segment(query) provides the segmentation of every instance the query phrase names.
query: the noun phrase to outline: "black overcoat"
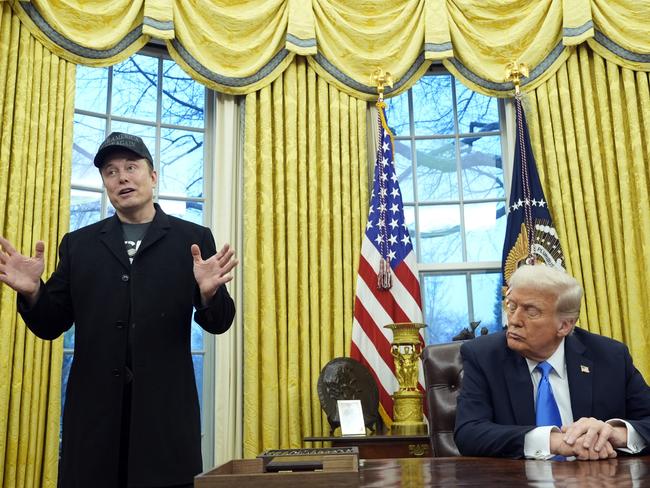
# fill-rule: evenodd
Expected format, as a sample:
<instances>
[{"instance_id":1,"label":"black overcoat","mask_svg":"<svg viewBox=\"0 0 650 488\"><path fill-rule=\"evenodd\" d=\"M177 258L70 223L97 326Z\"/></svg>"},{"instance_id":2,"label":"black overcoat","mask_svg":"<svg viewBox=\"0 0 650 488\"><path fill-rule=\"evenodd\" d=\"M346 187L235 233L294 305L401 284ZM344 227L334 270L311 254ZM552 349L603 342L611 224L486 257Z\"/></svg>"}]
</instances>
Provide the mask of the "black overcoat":
<instances>
[{"instance_id":1,"label":"black overcoat","mask_svg":"<svg viewBox=\"0 0 650 488\"><path fill-rule=\"evenodd\" d=\"M200 414L191 353L190 335L193 309L196 305L195 321L210 333L222 333L230 327L235 313L234 304L225 287L221 287L208 307L201 309L199 292L193 273L192 244L199 244L204 259L217 252L210 229L166 215L156 204L156 214L131 265L127 256L120 221L114 216L65 235L59 247L59 260L56 270L42 288L36 304L30 309L19 297L19 310L30 330L43 339L54 339L75 324L75 349L68 382L63 419L63 446L59 480L62 487L116 488L127 345L130 334L133 372L129 456L129 486L162 486L187 483L202 469L200 445Z\"/></svg>"}]
</instances>

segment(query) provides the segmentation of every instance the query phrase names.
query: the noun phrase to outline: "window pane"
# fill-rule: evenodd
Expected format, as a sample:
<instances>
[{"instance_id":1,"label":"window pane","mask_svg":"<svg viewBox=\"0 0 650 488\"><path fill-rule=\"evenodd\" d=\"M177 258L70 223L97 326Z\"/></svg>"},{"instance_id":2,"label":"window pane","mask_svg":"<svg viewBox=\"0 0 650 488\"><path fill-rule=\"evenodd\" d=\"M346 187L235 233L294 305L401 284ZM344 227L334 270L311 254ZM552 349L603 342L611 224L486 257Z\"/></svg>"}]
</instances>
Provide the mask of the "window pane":
<instances>
[{"instance_id":1,"label":"window pane","mask_svg":"<svg viewBox=\"0 0 650 488\"><path fill-rule=\"evenodd\" d=\"M434 206L419 206L419 225L421 250L420 255L421 261L425 263L441 263L462 262L462 254L460 224L460 212L459 205L438 205Z\"/></svg>"},{"instance_id":2,"label":"window pane","mask_svg":"<svg viewBox=\"0 0 650 488\"><path fill-rule=\"evenodd\" d=\"M156 149L156 129L154 126L150 126L126 122L112 121L111 132L118 131L140 136L149 150L155 162L157 158Z\"/></svg>"},{"instance_id":3,"label":"window pane","mask_svg":"<svg viewBox=\"0 0 650 488\"><path fill-rule=\"evenodd\" d=\"M61 397L62 403L62 408L64 408L69 374L73 358L73 354L65 352L63 357L62 380L61 392L62 398Z\"/></svg>"},{"instance_id":4,"label":"window pane","mask_svg":"<svg viewBox=\"0 0 650 488\"><path fill-rule=\"evenodd\" d=\"M159 177L159 191L161 195L183 197L201 197L203 192L203 168L204 146L204 134L200 132L194 132L170 129L163 129L161 136L161 151Z\"/></svg>"},{"instance_id":5,"label":"window pane","mask_svg":"<svg viewBox=\"0 0 650 488\"><path fill-rule=\"evenodd\" d=\"M505 198L504 175L501 154L501 136L486 136L484 137L461 138L461 163L463 182L463 191L464 199Z\"/></svg>"},{"instance_id":6,"label":"window pane","mask_svg":"<svg viewBox=\"0 0 650 488\"><path fill-rule=\"evenodd\" d=\"M425 76L412 88L414 112L413 116L416 135L442 135L454 133L454 118L452 84L453 78L449 75L443 76Z\"/></svg>"},{"instance_id":7,"label":"window pane","mask_svg":"<svg viewBox=\"0 0 650 488\"><path fill-rule=\"evenodd\" d=\"M191 348L193 351L198 350L204 350L204 340L203 329L192 319L191 334Z\"/></svg>"},{"instance_id":8,"label":"window pane","mask_svg":"<svg viewBox=\"0 0 650 488\"><path fill-rule=\"evenodd\" d=\"M158 58L141 55L135 55L113 67L113 77L111 111L115 115L126 116L139 119L156 121L157 108L156 104L158 79Z\"/></svg>"},{"instance_id":9,"label":"window pane","mask_svg":"<svg viewBox=\"0 0 650 488\"><path fill-rule=\"evenodd\" d=\"M107 92L109 68L93 68L81 65L77 65L76 72L76 82L75 105L76 109L84 110L102 113L106 113L107 109Z\"/></svg>"},{"instance_id":10,"label":"window pane","mask_svg":"<svg viewBox=\"0 0 650 488\"><path fill-rule=\"evenodd\" d=\"M446 201L459 199L456 157L456 146L455 139L437 139L435 140L419 140L415 142L416 149L418 197L418 201Z\"/></svg>"},{"instance_id":11,"label":"window pane","mask_svg":"<svg viewBox=\"0 0 650 488\"><path fill-rule=\"evenodd\" d=\"M203 225L203 202L187 201L180 201L160 199L159 203L165 213L192 222Z\"/></svg>"},{"instance_id":12,"label":"window pane","mask_svg":"<svg viewBox=\"0 0 650 488\"><path fill-rule=\"evenodd\" d=\"M422 277L421 281L423 290L425 321L427 325L425 336L425 343L431 344L448 342L465 327L469 326L466 275L433 275L429 274Z\"/></svg>"},{"instance_id":13,"label":"window pane","mask_svg":"<svg viewBox=\"0 0 650 488\"><path fill-rule=\"evenodd\" d=\"M409 124L408 91L396 97L392 98L386 100L386 117L388 125L394 135L399 136L409 135L410 131Z\"/></svg>"},{"instance_id":14,"label":"window pane","mask_svg":"<svg viewBox=\"0 0 650 488\"><path fill-rule=\"evenodd\" d=\"M467 133L491 131L500 131L499 118L498 103L497 99L479 94L464 86L463 84L456 80L456 89L458 120L460 133Z\"/></svg>"},{"instance_id":15,"label":"window pane","mask_svg":"<svg viewBox=\"0 0 650 488\"><path fill-rule=\"evenodd\" d=\"M102 194L98 192L71 189L70 216L70 230L75 230L100 220L101 214L101 198Z\"/></svg>"},{"instance_id":16,"label":"window pane","mask_svg":"<svg viewBox=\"0 0 650 488\"><path fill-rule=\"evenodd\" d=\"M474 320L481 322L475 333L478 336L482 327L486 327L489 333L493 333L502 329L502 320L501 291L502 282L501 273L484 273L480 274L471 274L472 296L474 316Z\"/></svg>"},{"instance_id":17,"label":"window pane","mask_svg":"<svg viewBox=\"0 0 650 488\"><path fill-rule=\"evenodd\" d=\"M74 336L75 326L73 325L69 330L64 333L64 343L63 345L64 349L73 349L74 347Z\"/></svg>"},{"instance_id":18,"label":"window pane","mask_svg":"<svg viewBox=\"0 0 650 488\"><path fill-rule=\"evenodd\" d=\"M73 141L72 164L72 173L71 180L73 184L101 188L102 182L98 169L94 165L93 160L99 146L105 137L105 129L106 123L105 119L101 118L75 114L74 118Z\"/></svg>"},{"instance_id":19,"label":"window pane","mask_svg":"<svg viewBox=\"0 0 650 488\"><path fill-rule=\"evenodd\" d=\"M506 223L505 204L502 202L491 202L472 204L466 204L464 207L467 250L467 261L501 261L503 244L504 240Z\"/></svg>"},{"instance_id":20,"label":"window pane","mask_svg":"<svg viewBox=\"0 0 650 488\"><path fill-rule=\"evenodd\" d=\"M194 368L195 378L197 389L199 393L199 402L201 413L201 419L203 419L202 398L201 392L203 391L203 366L204 358L202 354L193 354L192 359ZM203 420L201 421L202 425L203 425ZM203 427L201 430L203 431Z\"/></svg>"},{"instance_id":21,"label":"window pane","mask_svg":"<svg viewBox=\"0 0 650 488\"><path fill-rule=\"evenodd\" d=\"M395 150L394 159L396 175L397 175L403 202L414 202L414 191L413 174L412 159L411 144L409 141L401 140L396 140L394 146Z\"/></svg>"},{"instance_id":22,"label":"window pane","mask_svg":"<svg viewBox=\"0 0 650 488\"><path fill-rule=\"evenodd\" d=\"M163 60L163 83L162 104L161 121L167 124L200 127L204 126L205 87L195 81L174 62L170 60Z\"/></svg>"}]
</instances>

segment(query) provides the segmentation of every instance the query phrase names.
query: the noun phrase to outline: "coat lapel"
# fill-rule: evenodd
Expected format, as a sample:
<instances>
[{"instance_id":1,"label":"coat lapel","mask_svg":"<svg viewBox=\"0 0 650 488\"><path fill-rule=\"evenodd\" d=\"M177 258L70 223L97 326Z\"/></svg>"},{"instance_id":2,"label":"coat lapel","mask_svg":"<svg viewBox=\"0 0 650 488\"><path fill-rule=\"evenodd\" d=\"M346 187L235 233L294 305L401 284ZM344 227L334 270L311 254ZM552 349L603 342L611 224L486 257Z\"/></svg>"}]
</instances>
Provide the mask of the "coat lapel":
<instances>
[{"instance_id":1,"label":"coat lapel","mask_svg":"<svg viewBox=\"0 0 650 488\"><path fill-rule=\"evenodd\" d=\"M122 227L118 217L115 215L107 220L100 230L100 239L123 266L127 270L131 268L124 242ZM158 204L154 204L156 209L156 213L152 222L144 237L143 241L138 250L139 255L156 242L164 237L168 231L170 226L168 217L161 209Z\"/></svg>"},{"instance_id":2,"label":"coat lapel","mask_svg":"<svg viewBox=\"0 0 650 488\"><path fill-rule=\"evenodd\" d=\"M106 220L100 231L100 239L103 243L122 265L127 271L130 267L129 261L124 242L123 234L120 222L116 214L111 218Z\"/></svg>"},{"instance_id":3,"label":"coat lapel","mask_svg":"<svg viewBox=\"0 0 650 488\"><path fill-rule=\"evenodd\" d=\"M535 425L535 410L533 398L533 388L529 370L525 359L514 351L508 350L506 357L503 363L505 377L510 399L516 422L519 425Z\"/></svg>"},{"instance_id":4,"label":"coat lapel","mask_svg":"<svg viewBox=\"0 0 650 488\"><path fill-rule=\"evenodd\" d=\"M144 252L156 242L164 237L167 233L170 226L168 217L156 203L155 205L156 213L152 222L146 233L136 256L140 255Z\"/></svg>"},{"instance_id":5,"label":"coat lapel","mask_svg":"<svg viewBox=\"0 0 650 488\"><path fill-rule=\"evenodd\" d=\"M588 358L584 355L586 348L578 338L573 335L568 335L565 340L565 359L571 399L571 403L574 420L584 417L590 417L592 412L593 375L594 367L593 361Z\"/></svg>"}]
</instances>

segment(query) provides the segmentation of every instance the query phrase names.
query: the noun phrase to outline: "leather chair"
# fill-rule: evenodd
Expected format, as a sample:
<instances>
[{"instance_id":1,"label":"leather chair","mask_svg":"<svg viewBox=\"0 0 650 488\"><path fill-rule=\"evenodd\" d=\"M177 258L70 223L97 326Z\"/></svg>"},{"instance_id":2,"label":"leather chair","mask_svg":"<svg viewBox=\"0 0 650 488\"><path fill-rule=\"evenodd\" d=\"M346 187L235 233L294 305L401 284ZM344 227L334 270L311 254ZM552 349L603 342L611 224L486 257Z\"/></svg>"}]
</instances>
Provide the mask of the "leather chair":
<instances>
[{"instance_id":1,"label":"leather chair","mask_svg":"<svg viewBox=\"0 0 650 488\"><path fill-rule=\"evenodd\" d=\"M464 341L455 341L450 343L431 345L424 348L422 355L423 368L426 391L426 399L429 416L429 429L433 456L438 457L460 456L453 437L457 400L462 382L463 368L460 352L460 347Z\"/></svg>"}]
</instances>

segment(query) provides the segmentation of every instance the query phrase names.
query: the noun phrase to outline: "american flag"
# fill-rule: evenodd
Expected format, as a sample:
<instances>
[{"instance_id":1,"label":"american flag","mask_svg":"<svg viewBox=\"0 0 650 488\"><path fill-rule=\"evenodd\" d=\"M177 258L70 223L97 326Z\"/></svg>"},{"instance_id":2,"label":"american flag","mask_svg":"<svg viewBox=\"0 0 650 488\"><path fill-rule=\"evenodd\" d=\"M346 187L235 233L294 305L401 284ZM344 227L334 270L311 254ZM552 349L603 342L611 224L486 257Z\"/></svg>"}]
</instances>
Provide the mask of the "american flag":
<instances>
[{"instance_id":1,"label":"american flag","mask_svg":"<svg viewBox=\"0 0 650 488\"><path fill-rule=\"evenodd\" d=\"M414 250L404 216L402 199L393 159L393 135L387 125L385 115L385 104L380 100L377 104L379 123L379 146L377 152L372 193L365 234L362 245L358 274L352 335L351 356L369 368L375 379L379 390L380 412L386 425L391 426L393 411L393 400L391 396L398 388L391 348L392 332L383 326L391 323L410 322L422 323L421 296ZM378 287L382 262L390 262L391 285L387 290ZM422 371L420 367L420 386L423 386Z\"/></svg>"}]
</instances>

